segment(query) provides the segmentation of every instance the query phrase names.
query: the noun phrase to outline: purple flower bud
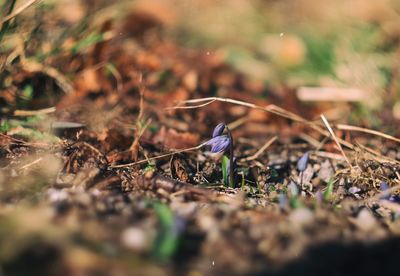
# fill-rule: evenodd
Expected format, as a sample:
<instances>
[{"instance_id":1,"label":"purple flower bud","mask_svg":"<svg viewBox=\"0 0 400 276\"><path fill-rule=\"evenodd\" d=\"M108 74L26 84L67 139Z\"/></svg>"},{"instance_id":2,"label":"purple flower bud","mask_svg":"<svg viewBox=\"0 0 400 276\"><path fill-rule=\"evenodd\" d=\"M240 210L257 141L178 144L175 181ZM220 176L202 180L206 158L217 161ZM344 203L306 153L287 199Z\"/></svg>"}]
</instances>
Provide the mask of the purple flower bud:
<instances>
[{"instance_id":1,"label":"purple flower bud","mask_svg":"<svg viewBox=\"0 0 400 276\"><path fill-rule=\"evenodd\" d=\"M225 128L225 124L223 123L218 124L215 128L214 128L212 136L214 138L218 136L222 135L223 132Z\"/></svg>"},{"instance_id":2,"label":"purple flower bud","mask_svg":"<svg viewBox=\"0 0 400 276\"><path fill-rule=\"evenodd\" d=\"M220 135L222 136L217 136L209 140L206 144L211 146L211 152L216 153L220 153L225 151L229 148L230 144L230 139L225 135Z\"/></svg>"},{"instance_id":3,"label":"purple flower bud","mask_svg":"<svg viewBox=\"0 0 400 276\"><path fill-rule=\"evenodd\" d=\"M301 172L305 170L307 167L309 156L309 152L306 152L298 161L297 165L297 169Z\"/></svg>"}]
</instances>

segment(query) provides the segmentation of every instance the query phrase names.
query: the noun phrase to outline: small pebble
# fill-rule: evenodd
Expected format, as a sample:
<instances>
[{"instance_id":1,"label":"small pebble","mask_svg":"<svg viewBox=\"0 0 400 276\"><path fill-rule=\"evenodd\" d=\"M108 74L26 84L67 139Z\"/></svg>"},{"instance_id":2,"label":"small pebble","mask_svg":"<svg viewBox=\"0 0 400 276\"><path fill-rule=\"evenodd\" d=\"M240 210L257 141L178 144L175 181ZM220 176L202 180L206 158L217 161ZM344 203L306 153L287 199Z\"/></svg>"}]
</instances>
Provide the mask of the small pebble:
<instances>
[{"instance_id":1,"label":"small pebble","mask_svg":"<svg viewBox=\"0 0 400 276\"><path fill-rule=\"evenodd\" d=\"M290 214L289 219L295 226L303 227L309 225L313 222L314 218L314 215L309 209L305 208L300 208L295 210Z\"/></svg>"},{"instance_id":2,"label":"small pebble","mask_svg":"<svg viewBox=\"0 0 400 276\"><path fill-rule=\"evenodd\" d=\"M143 251L147 246L146 236L145 232L141 229L136 227L130 227L126 229L121 233L121 243L128 248L133 250L136 251Z\"/></svg>"},{"instance_id":3,"label":"small pebble","mask_svg":"<svg viewBox=\"0 0 400 276\"><path fill-rule=\"evenodd\" d=\"M355 221L355 223L360 229L361 230L365 231L369 231L373 229L376 225L376 220L374 216L366 209L362 209L364 210L361 210L357 217Z\"/></svg>"}]
</instances>

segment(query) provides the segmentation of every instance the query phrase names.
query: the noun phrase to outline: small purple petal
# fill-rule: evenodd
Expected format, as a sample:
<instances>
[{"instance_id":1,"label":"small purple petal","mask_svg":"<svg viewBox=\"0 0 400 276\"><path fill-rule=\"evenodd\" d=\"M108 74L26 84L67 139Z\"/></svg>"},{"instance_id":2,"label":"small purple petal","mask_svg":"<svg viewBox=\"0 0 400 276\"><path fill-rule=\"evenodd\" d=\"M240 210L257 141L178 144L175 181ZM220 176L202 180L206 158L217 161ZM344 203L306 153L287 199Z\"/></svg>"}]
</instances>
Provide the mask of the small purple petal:
<instances>
[{"instance_id":1,"label":"small purple petal","mask_svg":"<svg viewBox=\"0 0 400 276\"><path fill-rule=\"evenodd\" d=\"M172 233L175 233L173 234L178 235L182 233L185 229L187 225L187 222L185 218L181 216L175 216L174 219L172 227Z\"/></svg>"},{"instance_id":2,"label":"small purple petal","mask_svg":"<svg viewBox=\"0 0 400 276\"><path fill-rule=\"evenodd\" d=\"M389 187L387 183L383 181L380 183L380 187L382 191L387 191L385 190L389 189Z\"/></svg>"},{"instance_id":3,"label":"small purple petal","mask_svg":"<svg viewBox=\"0 0 400 276\"><path fill-rule=\"evenodd\" d=\"M230 144L229 138L226 137L226 138L220 141L220 142L213 145L211 151L215 153L220 152L222 152L228 149ZM219 137L221 137L220 135Z\"/></svg>"},{"instance_id":4,"label":"small purple petal","mask_svg":"<svg viewBox=\"0 0 400 276\"><path fill-rule=\"evenodd\" d=\"M381 195L381 199L389 199L390 197L390 192L388 191L389 187L387 183L383 181L380 184L380 188L383 192L382 197Z\"/></svg>"},{"instance_id":5,"label":"small purple petal","mask_svg":"<svg viewBox=\"0 0 400 276\"><path fill-rule=\"evenodd\" d=\"M230 139L225 135L220 135L222 136L217 136L209 140L206 144L212 146L211 151L211 152L215 153L222 152L228 149L230 144Z\"/></svg>"},{"instance_id":6,"label":"small purple petal","mask_svg":"<svg viewBox=\"0 0 400 276\"><path fill-rule=\"evenodd\" d=\"M285 209L287 207L288 201L287 196L284 194L279 194L278 197L279 206L281 209Z\"/></svg>"},{"instance_id":7,"label":"small purple petal","mask_svg":"<svg viewBox=\"0 0 400 276\"><path fill-rule=\"evenodd\" d=\"M396 194L395 195L391 195L389 190L389 186L385 181L381 182L380 187L383 192L381 199L385 199L394 203L400 203L400 196Z\"/></svg>"},{"instance_id":8,"label":"small purple petal","mask_svg":"<svg viewBox=\"0 0 400 276\"><path fill-rule=\"evenodd\" d=\"M291 181L288 186L289 191L290 191L292 196L294 197L298 196L299 192L299 190L296 184L292 181Z\"/></svg>"},{"instance_id":9,"label":"small purple petal","mask_svg":"<svg viewBox=\"0 0 400 276\"><path fill-rule=\"evenodd\" d=\"M212 136L214 138L218 136L222 135L223 132L225 128L225 124L221 123L219 124L214 128Z\"/></svg>"},{"instance_id":10,"label":"small purple petal","mask_svg":"<svg viewBox=\"0 0 400 276\"><path fill-rule=\"evenodd\" d=\"M297 165L297 169L301 172L305 170L307 167L309 156L309 152L306 152L298 161Z\"/></svg>"},{"instance_id":11,"label":"small purple petal","mask_svg":"<svg viewBox=\"0 0 400 276\"><path fill-rule=\"evenodd\" d=\"M220 137L218 136L213 138L212 138L206 142L206 145L211 145L211 146L220 141Z\"/></svg>"}]
</instances>

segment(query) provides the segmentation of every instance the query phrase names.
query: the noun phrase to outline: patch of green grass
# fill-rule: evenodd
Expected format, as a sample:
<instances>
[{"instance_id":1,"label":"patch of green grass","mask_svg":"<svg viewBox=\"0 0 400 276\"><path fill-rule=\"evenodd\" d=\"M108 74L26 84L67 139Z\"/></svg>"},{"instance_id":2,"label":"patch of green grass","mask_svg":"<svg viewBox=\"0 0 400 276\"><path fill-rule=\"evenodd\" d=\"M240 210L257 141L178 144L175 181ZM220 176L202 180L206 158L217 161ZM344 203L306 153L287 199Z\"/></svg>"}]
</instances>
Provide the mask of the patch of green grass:
<instances>
[{"instance_id":1,"label":"patch of green grass","mask_svg":"<svg viewBox=\"0 0 400 276\"><path fill-rule=\"evenodd\" d=\"M10 130L11 127L8 121L9 120L1 120L0 123L0 132L8 132L6 131Z\"/></svg>"},{"instance_id":2,"label":"patch of green grass","mask_svg":"<svg viewBox=\"0 0 400 276\"><path fill-rule=\"evenodd\" d=\"M89 47L105 40L105 38L103 34L95 32L94 32L92 33L91 33L81 40L77 42L76 42L74 46L72 46L71 51L74 54L76 54Z\"/></svg>"},{"instance_id":3,"label":"patch of green grass","mask_svg":"<svg viewBox=\"0 0 400 276\"><path fill-rule=\"evenodd\" d=\"M336 58L335 58L333 38L318 36L307 35L303 37L307 50L307 55L304 63L299 69L306 71L317 76L326 75L332 75L334 74L333 70Z\"/></svg>"}]
</instances>

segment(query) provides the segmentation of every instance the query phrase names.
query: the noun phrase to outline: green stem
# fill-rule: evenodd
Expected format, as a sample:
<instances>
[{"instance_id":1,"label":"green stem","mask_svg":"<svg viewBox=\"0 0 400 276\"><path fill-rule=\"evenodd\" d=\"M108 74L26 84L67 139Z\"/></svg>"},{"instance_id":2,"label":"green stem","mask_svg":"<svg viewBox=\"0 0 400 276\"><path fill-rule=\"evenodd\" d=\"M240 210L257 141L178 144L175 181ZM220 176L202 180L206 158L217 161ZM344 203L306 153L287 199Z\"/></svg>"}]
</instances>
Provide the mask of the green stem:
<instances>
[{"instance_id":1,"label":"green stem","mask_svg":"<svg viewBox=\"0 0 400 276\"><path fill-rule=\"evenodd\" d=\"M230 141L230 147L229 162L230 166L229 175L229 186L233 188L235 187L234 178L234 172L233 161L234 153L233 149L234 147L233 142L233 138L230 130L227 125L226 128Z\"/></svg>"}]
</instances>

